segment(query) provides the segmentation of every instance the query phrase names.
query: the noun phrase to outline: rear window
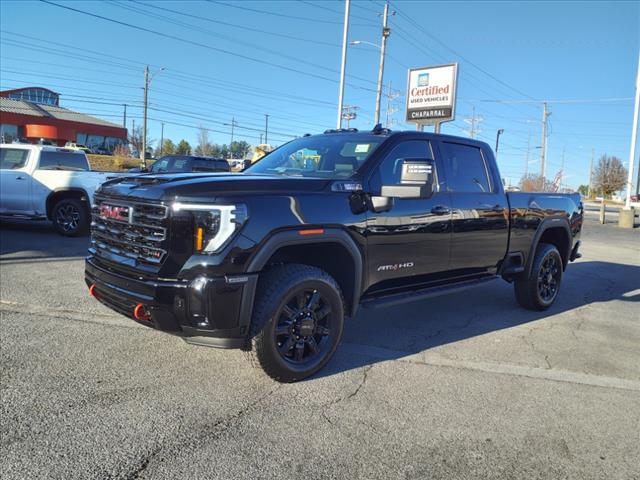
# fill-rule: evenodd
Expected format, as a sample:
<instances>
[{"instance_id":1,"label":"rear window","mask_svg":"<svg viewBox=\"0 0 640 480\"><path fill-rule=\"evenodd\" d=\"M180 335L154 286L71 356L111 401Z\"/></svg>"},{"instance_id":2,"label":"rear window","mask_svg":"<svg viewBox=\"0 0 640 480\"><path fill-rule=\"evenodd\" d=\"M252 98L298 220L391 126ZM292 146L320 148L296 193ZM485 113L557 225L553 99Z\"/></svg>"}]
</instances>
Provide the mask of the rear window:
<instances>
[{"instance_id":1,"label":"rear window","mask_svg":"<svg viewBox=\"0 0 640 480\"><path fill-rule=\"evenodd\" d=\"M25 165L29 154L29 150L21 149L4 148L0 150L0 169L13 170L21 168Z\"/></svg>"},{"instance_id":2,"label":"rear window","mask_svg":"<svg viewBox=\"0 0 640 480\"><path fill-rule=\"evenodd\" d=\"M448 191L470 193L486 193L491 191L491 186L489 180L488 171L480 148L473 146L447 142L442 143L445 159L446 181Z\"/></svg>"},{"instance_id":3,"label":"rear window","mask_svg":"<svg viewBox=\"0 0 640 480\"><path fill-rule=\"evenodd\" d=\"M87 159L84 154L58 151L46 151L41 151L39 167L40 170L56 170L79 171L88 171L89 167Z\"/></svg>"}]
</instances>

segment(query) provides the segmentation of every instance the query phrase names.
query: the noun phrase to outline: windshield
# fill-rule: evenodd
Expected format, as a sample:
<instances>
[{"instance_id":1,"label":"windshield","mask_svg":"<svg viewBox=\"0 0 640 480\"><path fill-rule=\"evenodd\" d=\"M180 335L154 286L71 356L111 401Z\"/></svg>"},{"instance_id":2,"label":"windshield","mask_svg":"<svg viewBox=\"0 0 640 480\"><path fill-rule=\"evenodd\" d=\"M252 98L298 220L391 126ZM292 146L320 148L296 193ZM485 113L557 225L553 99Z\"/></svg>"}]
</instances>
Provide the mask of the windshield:
<instances>
[{"instance_id":1,"label":"windshield","mask_svg":"<svg viewBox=\"0 0 640 480\"><path fill-rule=\"evenodd\" d=\"M286 176L303 176L325 178L347 178L354 174L385 139L384 137L368 134L329 134L305 137L294 140L269 153L258 162L248 168L245 172L256 174L274 174Z\"/></svg>"}]
</instances>

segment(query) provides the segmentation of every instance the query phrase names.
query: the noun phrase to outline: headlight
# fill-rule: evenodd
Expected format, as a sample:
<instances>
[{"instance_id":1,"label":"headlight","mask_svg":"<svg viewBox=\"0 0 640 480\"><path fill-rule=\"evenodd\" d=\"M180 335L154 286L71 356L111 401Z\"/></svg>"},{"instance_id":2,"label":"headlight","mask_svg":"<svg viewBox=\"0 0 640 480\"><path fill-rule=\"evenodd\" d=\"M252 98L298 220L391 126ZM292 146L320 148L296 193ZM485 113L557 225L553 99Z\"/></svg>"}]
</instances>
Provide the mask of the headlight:
<instances>
[{"instance_id":1,"label":"headlight","mask_svg":"<svg viewBox=\"0 0 640 480\"><path fill-rule=\"evenodd\" d=\"M232 205L214 205L196 204L174 203L172 207L174 211L187 211L192 214L194 223L194 249L196 252L213 253L221 250L236 232L240 229L247 219L247 209L244 204Z\"/></svg>"}]
</instances>

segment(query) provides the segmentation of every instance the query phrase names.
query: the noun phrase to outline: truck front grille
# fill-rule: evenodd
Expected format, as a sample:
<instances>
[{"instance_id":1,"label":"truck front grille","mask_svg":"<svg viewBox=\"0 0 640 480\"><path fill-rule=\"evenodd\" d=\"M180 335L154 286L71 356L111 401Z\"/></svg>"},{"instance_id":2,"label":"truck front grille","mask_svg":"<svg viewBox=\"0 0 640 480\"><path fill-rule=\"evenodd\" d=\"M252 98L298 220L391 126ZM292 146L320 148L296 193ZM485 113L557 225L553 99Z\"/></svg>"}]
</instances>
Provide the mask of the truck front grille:
<instances>
[{"instance_id":1,"label":"truck front grille","mask_svg":"<svg viewBox=\"0 0 640 480\"><path fill-rule=\"evenodd\" d=\"M92 210L91 239L92 246L97 253L112 259L114 254L136 262L135 265L149 265L158 267L163 263L167 255L166 246L168 222L168 208L163 205L146 203L96 196L94 206Z\"/></svg>"}]
</instances>

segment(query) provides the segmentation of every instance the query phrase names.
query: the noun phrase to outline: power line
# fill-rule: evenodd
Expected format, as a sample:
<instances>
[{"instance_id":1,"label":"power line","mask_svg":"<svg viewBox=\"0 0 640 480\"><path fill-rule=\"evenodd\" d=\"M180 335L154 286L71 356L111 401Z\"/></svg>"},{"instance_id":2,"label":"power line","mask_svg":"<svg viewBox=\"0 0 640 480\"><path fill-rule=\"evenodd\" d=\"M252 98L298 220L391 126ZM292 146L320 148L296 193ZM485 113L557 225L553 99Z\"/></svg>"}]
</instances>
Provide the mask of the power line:
<instances>
[{"instance_id":1,"label":"power line","mask_svg":"<svg viewBox=\"0 0 640 480\"><path fill-rule=\"evenodd\" d=\"M322 76L280 64L270 62L246 55L219 48L184 38L139 26L100 15L53 2L49 0L39 0L40 2L55 6L64 9L117 24L130 28L173 40L189 44L228 55L266 65L317 79L328 81L334 83L339 82L336 79ZM374 90L354 85L350 85L355 88L372 91Z\"/></svg>"}]
</instances>

